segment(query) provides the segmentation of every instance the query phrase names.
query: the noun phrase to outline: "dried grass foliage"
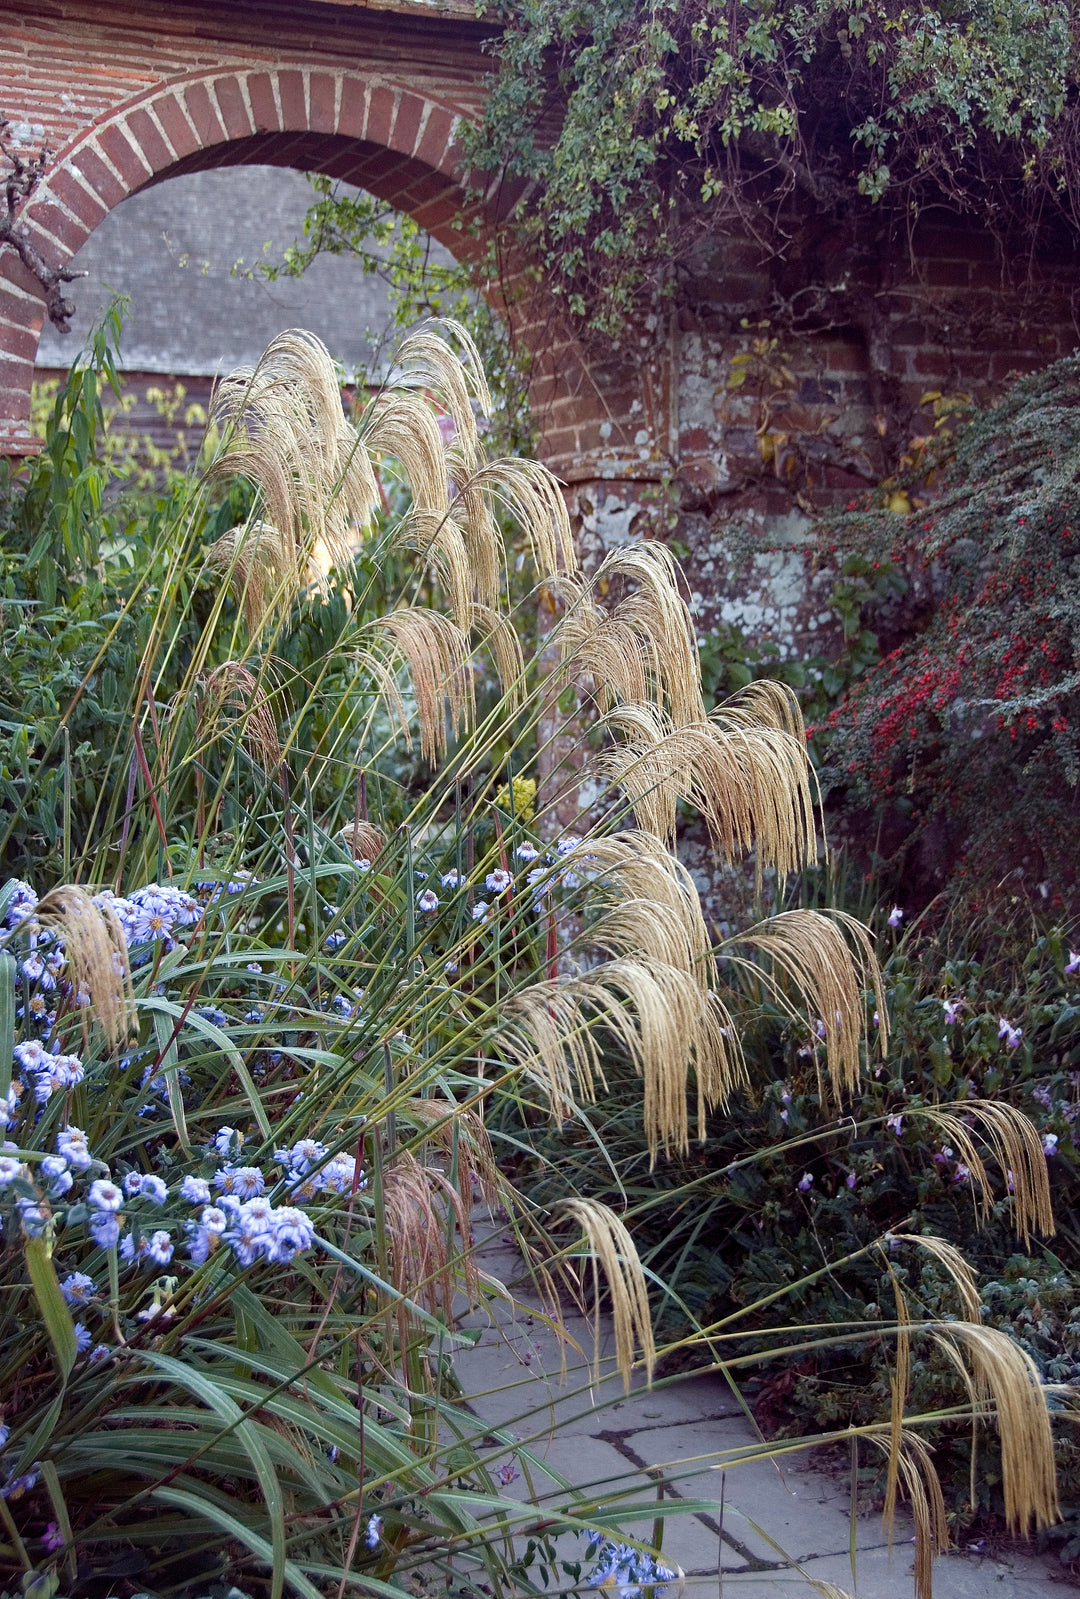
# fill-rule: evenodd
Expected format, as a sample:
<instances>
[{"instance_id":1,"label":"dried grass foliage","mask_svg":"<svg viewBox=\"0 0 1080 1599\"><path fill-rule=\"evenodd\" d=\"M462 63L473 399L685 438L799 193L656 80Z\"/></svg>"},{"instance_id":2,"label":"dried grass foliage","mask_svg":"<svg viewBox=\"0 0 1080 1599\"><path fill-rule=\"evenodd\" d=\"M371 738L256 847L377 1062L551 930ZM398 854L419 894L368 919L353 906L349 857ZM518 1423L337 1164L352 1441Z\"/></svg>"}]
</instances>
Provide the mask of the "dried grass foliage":
<instances>
[{"instance_id":1,"label":"dried grass foliage","mask_svg":"<svg viewBox=\"0 0 1080 1599\"><path fill-rule=\"evenodd\" d=\"M644 1082L643 1123L653 1165L660 1151L684 1153L689 1149L688 1095L691 1071L696 1083L700 1132L708 1110L724 1104L734 1087L745 1081L745 1063L732 1019L718 996L702 987L696 974L658 960L623 957L600 963L583 976L539 982L510 999L498 1035L500 1050L541 1085L556 1119L565 1119L573 1111L575 1095L590 1103L598 1085L605 1086L597 1031L604 1031L629 1058Z\"/></svg>"},{"instance_id":2,"label":"dried grass foliage","mask_svg":"<svg viewBox=\"0 0 1080 1599\"><path fill-rule=\"evenodd\" d=\"M887 1052L888 1020L883 979L870 932L854 918L837 910L829 914L800 909L779 914L741 934L731 943L747 945L769 957L775 972L794 988L812 1016L820 1018L824 1031L827 1075L835 1099L857 1088L860 1066L860 1046L867 1034L865 992L873 991L878 1016L877 1043L882 1058Z\"/></svg>"},{"instance_id":3,"label":"dried grass foliage","mask_svg":"<svg viewBox=\"0 0 1080 1599\"><path fill-rule=\"evenodd\" d=\"M432 610L412 605L376 618L365 626L367 632L385 636L407 667L415 697L422 755L433 764L459 732L475 720L475 697L469 638L453 621ZM401 710L400 693L386 696L386 673L379 674L385 698L396 699ZM402 711L402 725L408 725ZM365 658L370 664L373 651Z\"/></svg>"},{"instance_id":4,"label":"dried grass foliage","mask_svg":"<svg viewBox=\"0 0 1080 1599\"><path fill-rule=\"evenodd\" d=\"M449 1175L455 1160L457 1164L456 1184L467 1216L470 1216L474 1185L485 1205L492 1208L506 1197L506 1185L499 1172L486 1126L475 1112L447 1098L411 1098L403 1108L402 1116L424 1132L439 1151Z\"/></svg>"},{"instance_id":5,"label":"dried grass foliage","mask_svg":"<svg viewBox=\"0 0 1080 1599\"><path fill-rule=\"evenodd\" d=\"M196 736L199 741L209 743L223 737L240 735L252 758L268 775L278 772L282 761L282 752L273 710L264 686L242 662L229 661L199 675L196 681Z\"/></svg>"},{"instance_id":6,"label":"dried grass foliage","mask_svg":"<svg viewBox=\"0 0 1080 1599\"><path fill-rule=\"evenodd\" d=\"M642 828L671 844L675 838L678 800L692 803L705 819L716 854L725 861L738 861L753 851L757 873L770 866L783 876L816 861L818 852L812 775L804 742L783 728L753 726L747 717L721 710L706 720L678 727L653 706L619 706L603 715L601 725L618 743L599 757L599 769L624 793Z\"/></svg>"},{"instance_id":7,"label":"dried grass foliage","mask_svg":"<svg viewBox=\"0 0 1080 1599\"><path fill-rule=\"evenodd\" d=\"M937 1556L949 1548L949 1530L944 1497L929 1447L917 1433L905 1428L898 1440L885 1441L877 1438L870 1439L888 1457L890 1489L894 1494L894 1481L899 1479L911 1508L915 1531L914 1583L916 1599L932 1599L933 1564ZM894 1501L885 1508L891 1541Z\"/></svg>"},{"instance_id":8,"label":"dried grass foliage","mask_svg":"<svg viewBox=\"0 0 1080 1599\"><path fill-rule=\"evenodd\" d=\"M355 860L366 860L373 864L382 852L387 842L385 833L373 823L360 820L339 831L335 836L336 841L341 843Z\"/></svg>"},{"instance_id":9,"label":"dried grass foliage","mask_svg":"<svg viewBox=\"0 0 1080 1599\"><path fill-rule=\"evenodd\" d=\"M455 1292L461 1286L472 1305L477 1300L479 1281L476 1266L470 1253L468 1213L461 1194L439 1169L421 1165L408 1151L400 1150L383 1179L383 1199L393 1285L402 1297L426 1305L434 1315L441 1309L450 1316ZM454 1244L454 1227L462 1242L458 1249Z\"/></svg>"},{"instance_id":10,"label":"dried grass foliage","mask_svg":"<svg viewBox=\"0 0 1080 1599\"><path fill-rule=\"evenodd\" d=\"M919 1107L919 1114L930 1120L969 1171L980 1214L985 1218L993 1206L993 1188L975 1133L981 1136L1013 1197L1013 1215L1015 1230L1029 1249L1036 1231L1048 1237L1055 1231L1046 1159L1038 1132L1026 1114L1004 1101L966 1100L962 1116L937 1107Z\"/></svg>"},{"instance_id":11,"label":"dried grass foliage","mask_svg":"<svg viewBox=\"0 0 1080 1599\"><path fill-rule=\"evenodd\" d=\"M970 1363L975 1380L970 1389L976 1409L996 1415L1001 1448L1002 1482L1006 1518L1011 1531L1022 1536L1060 1520L1051 1420L1037 1367L1024 1349L1004 1331L966 1321L936 1325L931 1334L965 1377L964 1355Z\"/></svg>"},{"instance_id":12,"label":"dried grass foliage","mask_svg":"<svg viewBox=\"0 0 1080 1599\"><path fill-rule=\"evenodd\" d=\"M710 939L696 886L684 864L656 838L642 831L628 830L588 840L563 856L563 864L589 876L591 905L603 908L588 937L601 948L613 925L639 940L638 948L695 976L704 989L712 986L715 975ZM622 942L623 953L631 946Z\"/></svg>"},{"instance_id":13,"label":"dried grass foliage","mask_svg":"<svg viewBox=\"0 0 1080 1599\"><path fill-rule=\"evenodd\" d=\"M696 637L689 609L678 591L678 568L667 547L654 541L614 550L605 557L593 577L587 580L567 575L554 586L567 608L557 630L564 676L592 678L595 700L603 711L615 705L654 705L678 727L705 720ZM609 609L598 602L597 596L628 583L637 585Z\"/></svg>"},{"instance_id":14,"label":"dried grass foliage","mask_svg":"<svg viewBox=\"0 0 1080 1599\"><path fill-rule=\"evenodd\" d=\"M277 537L261 532L242 559L249 576L244 586L252 596L250 620L254 614L256 594L267 594L267 583L250 575L269 561L280 564L281 604L287 604L304 581L315 546L320 544L330 565L347 566L359 532L368 526L380 494L368 450L343 413L338 372L323 343L310 333L292 329L274 338L255 369L238 369L219 383L211 402L210 423L221 432L224 445L209 471L212 477L243 475L257 487L265 514L264 521ZM218 570L227 569L249 538L252 529L233 529L213 559Z\"/></svg>"},{"instance_id":15,"label":"dried grass foliage","mask_svg":"<svg viewBox=\"0 0 1080 1599\"><path fill-rule=\"evenodd\" d=\"M271 609L290 606L306 577L307 557L301 561L294 546L267 520L255 520L232 528L218 538L206 553L207 568L225 578L242 610L251 636L258 634Z\"/></svg>"},{"instance_id":16,"label":"dried grass foliage","mask_svg":"<svg viewBox=\"0 0 1080 1599\"><path fill-rule=\"evenodd\" d=\"M616 1349L616 1362L625 1390L629 1391L636 1349L640 1348L647 1381L650 1385L656 1358L645 1275L635 1245L623 1222L610 1208L598 1201L575 1198L564 1202L560 1209L578 1223L588 1243L592 1262L597 1321L597 1336L594 1348L594 1381L599 1382L599 1273L602 1269L610 1298Z\"/></svg>"},{"instance_id":17,"label":"dried grass foliage","mask_svg":"<svg viewBox=\"0 0 1080 1599\"><path fill-rule=\"evenodd\" d=\"M62 940L67 962L67 975L85 1020L88 1010L96 1017L110 1046L119 1047L136 1031L137 1021L126 942L119 920L109 903L95 904L87 890L76 884L56 886L41 898L34 910L34 920L42 929L51 931Z\"/></svg>"}]
</instances>

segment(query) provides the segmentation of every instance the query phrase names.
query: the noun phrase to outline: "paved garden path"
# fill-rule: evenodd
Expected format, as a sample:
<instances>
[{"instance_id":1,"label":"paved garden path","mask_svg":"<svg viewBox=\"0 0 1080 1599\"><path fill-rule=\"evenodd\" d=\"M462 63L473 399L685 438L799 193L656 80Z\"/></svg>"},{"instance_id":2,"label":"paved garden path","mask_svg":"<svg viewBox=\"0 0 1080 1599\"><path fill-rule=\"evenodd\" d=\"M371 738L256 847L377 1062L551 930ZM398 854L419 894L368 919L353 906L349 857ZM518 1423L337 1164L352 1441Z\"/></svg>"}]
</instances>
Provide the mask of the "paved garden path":
<instances>
[{"instance_id":1,"label":"paved garden path","mask_svg":"<svg viewBox=\"0 0 1080 1599\"><path fill-rule=\"evenodd\" d=\"M877 1515L855 1520L856 1576L852 1577L848 1484L807 1468L802 1456L763 1456L726 1470L714 1469L723 1451L760 1447L753 1427L726 1383L714 1376L695 1376L625 1396L610 1359L602 1365L602 1381L590 1390L588 1361L570 1349L567 1376L560 1380L558 1343L541 1318L499 1307L491 1316L473 1314L463 1325L480 1331L479 1343L455 1356L455 1366L473 1411L494 1428L509 1426L543 1466L530 1469L532 1491L540 1504L563 1502L567 1483L610 1506L629 1488L634 1502L655 1500L661 1470L665 1500L709 1501L707 1510L665 1518L663 1549L686 1573L686 1599L810 1599L816 1592L807 1578L834 1584L861 1599L913 1599L913 1552L908 1524L898 1518L892 1551ZM934 1571L934 1599L1035 1599L1065 1592L1055 1560L1011 1553L990 1557L967 1551L939 1558ZM497 1231L482 1244L481 1270L514 1287L519 1301L532 1302L521 1282L521 1257ZM591 1355L591 1334L583 1321L571 1317L567 1328ZM523 1476L505 1489L508 1498L529 1499L530 1486ZM560 1539L560 1557L579 1558L580 1539ZM627 1529L648 1542L652 1516ZM771 1540L801 1564L805 1575L787 1565Z\"/></svg>"}]
</instances>

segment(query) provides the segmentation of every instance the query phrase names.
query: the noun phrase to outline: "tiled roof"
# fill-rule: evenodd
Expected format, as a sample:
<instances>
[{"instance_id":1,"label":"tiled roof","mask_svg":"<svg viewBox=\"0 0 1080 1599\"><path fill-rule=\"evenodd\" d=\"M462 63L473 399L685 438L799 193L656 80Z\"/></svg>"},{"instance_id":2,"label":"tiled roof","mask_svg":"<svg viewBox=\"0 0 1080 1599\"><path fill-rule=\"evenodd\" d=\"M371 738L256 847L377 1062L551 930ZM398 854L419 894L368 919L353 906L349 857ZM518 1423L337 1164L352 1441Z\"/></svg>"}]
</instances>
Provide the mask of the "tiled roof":
<instances>
[{"instance_id":1,"label":"tiled roof","mask_svg":"<svg viewBox=\"0 0 1080 1599\"><path fill-rule=\"evenodd\" d=\"M243 166L184 175L141 191L117 207L92 234L74 262L91 276L71 286L78 309L71 336L61 337L47 323L39 346L38 366L65 367L77 353L112 288L132 297L122 349L123 364L132 371L209 376L255 360L273 335L290 326L314 330L348 368L378 364L378 339L387 335L390 307L384 284L345 258L323 258L300 279L271 283L234 277L230 270L238 258L254 262L268 241L274 254L298 236L312 192L301 174L284 168Z\"/></svg>"}]
</instances>

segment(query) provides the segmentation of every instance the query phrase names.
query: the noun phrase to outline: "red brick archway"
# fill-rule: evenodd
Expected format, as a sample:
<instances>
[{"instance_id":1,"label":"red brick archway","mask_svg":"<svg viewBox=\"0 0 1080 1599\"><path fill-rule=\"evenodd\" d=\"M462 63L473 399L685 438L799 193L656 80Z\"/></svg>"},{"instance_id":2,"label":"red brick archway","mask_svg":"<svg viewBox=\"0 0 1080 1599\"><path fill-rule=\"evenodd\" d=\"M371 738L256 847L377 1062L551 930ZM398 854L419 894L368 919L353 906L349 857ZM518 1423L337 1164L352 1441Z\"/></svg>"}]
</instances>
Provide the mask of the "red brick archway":
<instances>
[{"instance_id":1,"label":"red brick archway","mask_svg":"<svg viewBox=\"0 0 1080 1599\"><path fill-rule=\"evenodd\" d=\"M481 105L486 60L471 9L451 0L440 17L403 1L378 8L351 0L237 0L225 9L202 0L151 0L102 8L84 0L54 0L60 23L42 22L40 9L0 0L0 81L9 81L0 107L10 118L42 123L56 157L22 217L31 239L50 265L64 266L113 207L144 186L187 171L255 162L316 170L358 185L409 214L456 254L477 247L473 233L458 226L468 213L454 131ZM571 481L656 477L665 439L655 400L645 406L624 372L599 368L561 326L549 299L526 271L517 271L505 285L504 307L533 358L533 396L545 460ZM11 249L0 250L0 452L31 448L28 399L44 308L38 286ZM494 188L473 214L483 235L499 218L510 197ZM91 117L79 115L83 86L89 84ZM199 64L177 72L184 57Z\"/></svg>"}]
</instances>

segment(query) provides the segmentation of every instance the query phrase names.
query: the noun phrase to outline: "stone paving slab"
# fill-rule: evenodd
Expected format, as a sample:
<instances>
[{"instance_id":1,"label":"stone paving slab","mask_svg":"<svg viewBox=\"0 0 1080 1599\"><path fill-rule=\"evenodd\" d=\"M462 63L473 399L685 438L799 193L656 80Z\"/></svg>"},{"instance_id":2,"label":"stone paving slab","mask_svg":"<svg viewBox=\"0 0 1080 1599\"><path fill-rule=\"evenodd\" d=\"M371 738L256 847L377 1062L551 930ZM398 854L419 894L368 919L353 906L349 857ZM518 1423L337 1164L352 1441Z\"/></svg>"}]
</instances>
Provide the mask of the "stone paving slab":
<instances>
[{"instance_id":1,"label":"stone paving slab","mask_svg":"<svg viewBox=\"0 0 1080 1599\"><path fill-rule=\"evenodd\" d=\"M934 1566L933 1583L935 1599L1044 1599L1067 1592L1053 1582L1046 1562L1022 1556L1006 1560L976 1559L956 1554L942 1556ZM847 1554L808 1562L805 1568L808 1577L835 1584L856 1599L913 1599L913 1556L910 1546L896 1544L890 1554L887 1547L858 1554L855 1587L852 1583L851 1565ZM820 1599L820 1594L800 1572L780 1570L772 1573L724 1574L722 1589L714 1577L711 1592L719 1599ZM688 1583L687 1594L696 1599L704 1599L707 1588Z\"/></svg>"},{"instance_id":2,"label":"stone paving slab","mask_svg":"<svg viewBox=\"0 0 1080 1599\"><path fill-rule=\"evenodd\" d=\"M744 1458L758 1446L750 1425L742 1415L717 1421L651 1429L626 1439L628 1451L648 1465L665 1467L665 1476L683 1497L717 1500L716 1520L720 1524L720 1498L723 1493L723 1528L755 1557L773 1561L776 1553L750 1523L756 1523L797 1560L848 1551L851 1531L847 1486L806 1468L799 1456ZM856 1547L873 1547L884 1541L877 1520L856 1519ZM710 1469L712 1461L737 1460L741 1452L743 1460L722 1469Z\"/></svg>"},{"instance_id":3,"label":"stone paving slab","mask_svg":"<svg viewBox=\"0 0 1080 1599\"><path fill-rule=\"evenodd\" d=\"M592 1329L578 1314L567 1318L568 1329L584 1351L566 1350L566 1378L561 1378L557 1337L528 1307L535 1302L516 1253L497 1236L481 1251L480 1266L519 1296L518 1309L494 1301L464 1322L481 1331L477 1346L455 1354L455 1367L472 1411L490 1426L508 1425L542 1464L533 1470L532 1490L541 1505L568 1503L560 1476L595 1499L632 1487L636 1498L653 1500L661 1467L666 1495L710 1503L708 1511L667 1518L662 1553L686 1573L684 1599L819 1599L810 1579L833 1584L857 1599L913 1599L911 1526L899 1516L892 1550L877 1515L856 1519L857 1575L853 1585L849 1551L851 1531L847 1485L809 1468L802 1456L766 1455L713 1471L725 1452L760 1449L759 1436L727 1384L713 1375L691 1376L647 1390L640 1383L626 1396L612 1364L609 1336L602 1343L601 1382L591 1384ZM953 1554L938 1560L934 1573L934 1599L1045 1599L1061 1590L1061 1573L1055 1561L1020 1554L995 1559ZM558 1539L559 1558L578 1559L581 1541L573 1536ZM627 1524L627 1535L649 1542L652 1516ZM509 1497L529 1500L530 1488L523 1477L505 1490ZM785 1564L769 1539L800 1564L805 1575Z\"/></svg>"}]
</instances>

